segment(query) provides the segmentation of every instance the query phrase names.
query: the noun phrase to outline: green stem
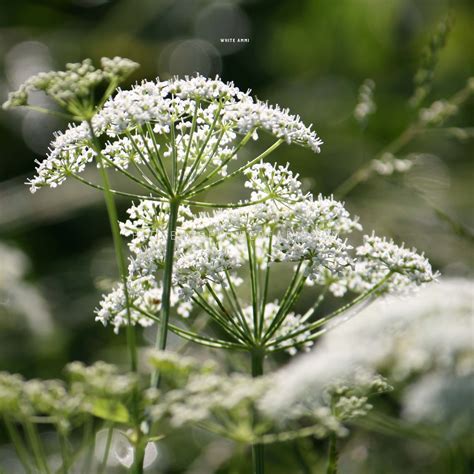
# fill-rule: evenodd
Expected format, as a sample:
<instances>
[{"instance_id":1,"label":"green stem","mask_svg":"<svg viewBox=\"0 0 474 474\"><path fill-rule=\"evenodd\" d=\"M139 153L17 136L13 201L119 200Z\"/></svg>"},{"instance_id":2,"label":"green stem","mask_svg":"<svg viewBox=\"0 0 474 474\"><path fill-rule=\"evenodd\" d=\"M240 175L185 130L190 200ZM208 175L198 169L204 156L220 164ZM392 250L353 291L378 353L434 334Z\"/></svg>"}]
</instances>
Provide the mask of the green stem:
<instances>
[{"instance_id":1,"label":"green stem","mask_svg":"<svg viewBox=\"0 0 474 474\"><path fill-rule=\"evenodd\" d=\"M28 438L30 442L33 453L36 460L39 472L49 474L51 473L47 463L45 454L37 431L35 426L27 419L24 424Z\"/></svg>"},{"instance_id":2,"label":"green stem","mask_svg":"<svg viewBox=\"0 0 474 474\"><path fill-rule=\"evenodd\" d=\"M253 474L264 474L264 445L261 443L254 443L252 446L253 470ZM263 375L264 350L254 350L251 354L251 365L252 377L256 378ZM256 414L255 416L254 425L257 421Z\"/></svg>"},{"instance_id":3,"label":"green stem","mask_svg":"<svg viewBox=\"0 0 474 474\"><path fill-rule=\"evenodd\" d=\"M18 455L18 457L24 468L26 473L30 474L32 471L28 452L20 435L14 423L5 415L4 418L4 422L9 436L13 444Z\"/></svg>"},{"instance_id":4,"label":"green stem","mask_svg":"<svg viewBox=\"0 0 474 474\"><path fill-rule=\"evenodd\" d=\"M103 162L100 144L94 133L92 124L89 120L89 126L93 143L97 153L97 160L101 175L104 192L104 196L113 238L114 249L117 263L122 282L126 304L127 322L126 331L127 345L129 352L131 371L137 374L138 368L135 327L132 324L129 293L128 292L127 265L120 232L117 210L114 197L111 191L109 178ZM139 394L135 388L133 395L133 417L137 426L138 431L140 424L139 401Z\"/></svg>"},{"instance_id":5,"label":"green stem","mask_svg":"<svg viewBox=\"0 0 474 474\"><path fill-rule=\"evenodd\" d=\"M275 142L268 148L258 156L236 170L225 176L207 185L203 186L196 186L190 193L186 194L186 198L189 198L214 187L223 182L243 172L250 167L262 160L271 153L283 143L284 139L280 139Z\"/></svg>"},{"instance_id":6,"label":"green stem","mask_svg":"<svg viewBox=\"0 0 474 474\"><path fill-rule=\"evenodd\" d=\"M335 433L331 433L329 440L328 457L328 461L326 473L329 474L337 474L338 470L338 459L337 442L337 438Z\"/></svg>"},{"instance_id":7,"label":"green stem","mask_svg":"<svg viewBox=\"0 0 474 474\"><path fill-rule=\"evenodd\" d=\"M172 280L173 265L175 246L175 236L177 225L178 214L180 202L176 199L170 201L168 226L167 243L165 259L165 266L163 278L163 288L161 314L160 317L161 322L155 346L157 349L164 350L166 349L169 316L170 312L170 300ZM159 386L160 378L158 370L154 370L151 379L151 386L155 387Z\"/></svg>"},{"instance_id":8,"label":"green stem","mask_svg":"<svg viewBox=\"0 0 474 474\"><path fill-rule=\"evenodd\" d=\"M84 457L84 461L82 465L81 474L87 474L91 472L91 468L93 452L95 438L94 435L94 422L92 417L88 416L84 423L84 427L82 441L82 447L85 451Z\"/></svg>"},{"instance_id":9,"label":"green stem","mask_svg":"<svg viewBox=\"0 0 474 474\"><path fill-rule=\"evenodd\" d=\"M356 171L334 191L334 195L339 199L344 197L360 184L368 180L372 175L372 161L364 165ZM374 160L382 158L384 154L388 153L392 154L396 153L410 142L419 132L419 124L415 123L406 128L401 134L375 156Z\"/></svg>"},{"instance_id":10,"label":"green stem","mask_svg":"<svg viewBox=\"0 0 474 474\"><path fill-rule=\"evenodd\" d=\"M67 437L58 429L59 442L62 461L62 466L61 468L63 473L66 474L69 472L70 460L69 456L68 443Z\"/></svg>"},{"instance_id":11,"label":"green stem","mask_svg":"<svg viewBox=\"0 0 474 474\"><path fill-rule=\"evenodd\" d=\"M135 447L134 458L134 462L133 466L132 471L133 474L143 474L144 470L144 461L146 445L147 443L142 440L139 440L136 445Z\"/></svg>"},{"instance_id":12,"label":"green stem","mask_svg":"<svg viewBox=\"0 0 474 474\"><path fill-rule=\"evenodd\" d=\"M116 259L124 289L124 293L126 302L127 316L127 344L130 356L130 363L132 372L137 372L137 357L136 350L135 331L132 325L127 280L127 268L125 255L123 249L118 220L118 215L114 197L111 191L110 183L108 175L103 163L102 155L97 137L95 136L91 122L89 122L89 126L91 133L94 146L96 150L98 163L103 184L105 201L112 233Z\"/></svg>"},{"instance_id":13,"label":"green stem","mask_svg":"<svg viewBox=\"0 0 474 474\"><path fill-rule=\"evenodd\" d=\"M112 442L113 433L114 429L112 424L108 429L106 441L106 445L104 451L104 453L101 464L98 474L102 474L104 473L107 466L108 460L109 455Z\"/></svg>"}]
</instances>

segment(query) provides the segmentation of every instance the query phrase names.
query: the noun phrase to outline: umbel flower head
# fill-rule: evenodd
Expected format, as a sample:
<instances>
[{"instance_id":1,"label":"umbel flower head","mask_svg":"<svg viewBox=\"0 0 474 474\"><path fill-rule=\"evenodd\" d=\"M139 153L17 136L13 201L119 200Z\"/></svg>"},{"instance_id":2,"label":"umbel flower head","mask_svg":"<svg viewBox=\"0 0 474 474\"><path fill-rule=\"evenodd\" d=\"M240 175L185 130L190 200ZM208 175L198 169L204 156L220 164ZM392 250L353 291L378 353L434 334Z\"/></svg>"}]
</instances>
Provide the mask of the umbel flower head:
<instances>
[{"instance_id":1,"label":"umbel flower head","mask_svg":"<svg viewBox=\"0 0 474 474\"><path fill-rule=\"evenodd\" d=\"M416 294L401 299L389 298L366 309L357 317L329 333L322 338L314 356L314 363L344 354L351 358L352 363L383 374L393 383L397 385L403 417L412 423L420 423L437 429L443 437L460 439L472 432L468 416L472 411L472 400L474 361L474 348L472 342L473 310L473 280L458 278L447 278L428 286Z\"/></svg>"},{"instance_id":2,"label":"umbel flower head","mask_svg":"<svg viewBox=\"0 0 474 474\"><path fill-rule=\"evenodd\" d=\"M56 102L59 106L72 113L79 111L79 106L89 101L91 94L97 86L103 83L111 84L114 88L130 75L134 70L138 68L138 64L128 59L118 57L110 58L103 57L101 61L101 69L96 69L89 58L79 63L70 63L66 65L66 71L41 72L31 77L16 91L10 93L8 99L3 105L4 110L20 106L27 106L30 93L34 91L42 91Z\"/></svg>"},{"instance_id":3,"label":"umbel flower head","mask_svg":"<svg viewBox=\"0 0 474 474\"><path fill-rule=\"evenodd\" d=\"M228 337L223 341L195 334L177 326L169 326L176 333L207 345L242 349L259 348L269 352L283 350L294 353L296 348L308 348L339 316L346 317L380 295L406 293L435 278L428 260L416 252L374 235L364 236L362 244L353 249L346 236L361 228L357 218L352 218L342 204L331 198L305 196L297 179L287 167L257 164L249 168L247 186L259 202L241 207L194 214L183 207L175 237L176 252L173 274L173 302L179 303L178 313L188 316L193 307L207 313ZM129 266L128 292L132 300L132 322L146 326L159 319L156 310L150 304L151 296L161 285L161 273L165 263L167 209L157 202L143 201L129 210L130 219L122 224L122 233L132 238L129 246L132 253ZM119 286L105 297L97 311L97 319L118 329L127 322L124 316L126 308L123 287ZM315 311L325 297L340 298L348 293L352 295L352 301L326 316L315 319ZM293 307L305 289L312 293L315 304L303 314L295 314ZM288 287L279 295L274 295L271 289L276 277L280 285L286 280Z\"/></svg>"},{"instance_id":4,"label":"umbel flower head","mask_svg":"<svg viewBox=\"0 0 474 474\"><path fill-rule=\"evenodd\" d=\"M176 77L166 81L143 82L129 90L119 90L114 97L110 97L114 88L137 66L132 62L118 57L112 60L103 58L101 69L95 69L90 60L68 66L65 72L42 73L29 79L17 92L12 93L4 107L27 105L28 93L34 89L42 89L58 103L80 123L69 126L65 132L58 133L51 144L48 156L38 165L35 177L29 181L31 191L35 192L40 187L57 187L70 177L94 186L80 176L89 163L97 161L98 165L110 168L125 176L154 199L165 200L177 197L189 199L201 192L219 184L224 180L242 172L268 155L283 142L300 145L319 153L322 142L315 132L289 111L254 99L249 92L242 92L232 83L226 83L218 78L210 79L201 76L180 78ZM239 167L229 168L249 140L257 141L263 132L276 140L258 156ZM99 83L107 80L111 87L107 89L105 99L96 104L86 103L86 99Z\"/></svg>"},{"instance_id":5,"label":"umbel flower head","mask_svg":"<svg viewBox=\"0 0 474 474\"><path fill-rule=\"evenodd\" d=\"M164 395L156 390L149 390L145 395L151 419L161 425L167 419L174 428L197 424L201 427L241 442L261 442L268 443L296 438L310 434L321 438L333 433L344 435L347 431L343 425L343 421L364 415L371 408L367 397L391 389L383 378L375 374L348 369L337 366L335 371L331 372L334 367L309 367L307 356L272 374L256 378L243 374L221 374L215 365L163 351L153 351L151 355L151 365L160 369L173 388ZM307 392L308 385L312 385L311 394ZM304 378L302 372L303 367L306 371ZM324 376L317 382L318 375Z\"/></svg>"}]
</instances>

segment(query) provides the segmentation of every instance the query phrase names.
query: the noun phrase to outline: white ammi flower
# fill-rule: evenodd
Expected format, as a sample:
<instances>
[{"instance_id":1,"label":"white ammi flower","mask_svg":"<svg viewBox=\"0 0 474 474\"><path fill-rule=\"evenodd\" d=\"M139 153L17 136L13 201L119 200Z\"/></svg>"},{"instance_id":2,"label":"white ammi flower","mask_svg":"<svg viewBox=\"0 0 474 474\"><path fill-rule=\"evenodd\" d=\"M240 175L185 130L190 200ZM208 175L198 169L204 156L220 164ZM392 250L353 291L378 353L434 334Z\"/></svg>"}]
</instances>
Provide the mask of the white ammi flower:
<instances>
[{"instance_id":1,"label":"white ammi flower","mask_svg":"<svg viewBox=\"0 0 474 474\"><path fill-rule=\"evenodd\" d=\"M433 425L443 423L445 435L461 436L470 430L466 421L472 411L472 403L474 363L473 329L474 319L473 293L474 285L472 280L457 278L448 278L428 286L416 295L400 298L389 298L373 305L351 320L330 332L321 340L314 357L323 360L341 354L350 358L354 364L382 373L401 389L402 414L407 420Z\"/></svg>"},{"instance_id":2,"label":"white ammi flower","mask_svg":"<svg viewBox=\"0 0 474 474\"><path fill-rule=\"evenodd\" d=\"M301 119L286 110L271 106L252 98L249 92L242 92L231 83L224 83L218 77L211 79L198 76L181 79L176 77L166 81L144 82L128 90L121 90L104 104L91 119L94 134L107 142L102 154L103 164L125 175L159 196L170 195L172 186L177 193L197 192L203 187L212 185L229 174L228 165L237 158L242 147L252 138L257 139L259 129L277 138L276 147L282 142L293 143L310 148L313 152L319 152L322 142L314 131L302 123ZM32 192L42 186L54 187L60 184L69 176L77 177L94 156L90 149L94 148L88 123L84 122L69 129L56 137L46 158L37 168L37 174L30 182Z\"/></svg>"},{"instance_id":3,"label":"white ammi flower","mask_svg":"<svg viewBox=\"0 0 474 474\"><path fill-rule=\"evenodd\" d=\"M284 350L294 353L296 348L308 348L325 330L326 325L342 312L359 311L360 305L381 294L407 292L435 278L428 261L421 255L373 235L364 237L364 243L354 249L346 240L351 231L362 229L357 219L352 218L341 203L321 196L317 198L299 193L300 184L287 168L259 164L250 173L249 188L260 193L267 189L271 191L264 202L209 213L192 214L187 208L180 214L175 239L175 258L172 277L173 291L183 301L206 312L239 348L262 347L269 351ZM122 234L132 236L130 247L132 254L129 267L130 291L134 309L141 314L133 319L143 325L149 325L158 317L147 300L151 288L159 288L165 258L167 218L166 207L148 200L130 208L130 219L122 225ZM106 297L102 305L108 311L98 310L98 320L113 324L117 329L125 323L125 299L119 287L114 294ZM327 293L340 298L349 291L355 298L349 306L321 318L315 318L315 310ZM291 310L307 285L312 287L315 305L300 316ZM270 289L275 277L289 285L283 295L274 295ZM288 206L288 195L299 198ZM288 188L279 185L288 180ZM205 343L205 337L199 336L199 342Z\"/></svg>"}]
</instances>

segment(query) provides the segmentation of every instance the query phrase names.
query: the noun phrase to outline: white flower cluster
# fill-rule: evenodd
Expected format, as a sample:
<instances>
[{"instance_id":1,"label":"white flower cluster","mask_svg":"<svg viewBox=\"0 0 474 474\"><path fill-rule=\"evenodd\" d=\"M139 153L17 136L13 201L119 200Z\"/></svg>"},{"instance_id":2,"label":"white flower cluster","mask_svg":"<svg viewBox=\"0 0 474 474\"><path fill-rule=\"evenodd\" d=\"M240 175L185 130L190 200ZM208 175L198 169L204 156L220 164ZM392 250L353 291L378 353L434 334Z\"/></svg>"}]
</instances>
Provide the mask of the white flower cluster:
<instances>
[{"instance_id":1,"label":"white flower cluster","mask_svg":"<svg viewBox=\"0 0 474 474\"><path fill-rule=\"evenodd\" d=\"M136 389L138 380L135 374L121 374L117 367L103 362L98 362L89 367L80 362L74 362L65 367L70 379L67 383L60 380L25 380L19 375L0 372L0 414L7 415L16 421L23 423L27 420L36 424L40 415L45 423L50 416L58 430L63 433L80 425L91 414L106 419L117 417L118 412L127 416L127 404L131 394Z\"/></svg>"},{"instance_id":2,"label":"white flower cluster","mask_svg":"<svg viewBox=\"0 0 474 474\"><path fill-rule=\"evenodd\" d=\"M247 180L245 183L245 187L252 189L251 201L256 201L264 197L269 196L274 199L279 199L288 203L301 200L303 196L301 189L301 183L298 179L298 175L294 175L289 168L289 162L284 167L262 162L247 169L245 173Z\"/></svg>"},{"instance_id":3,"label":"white flower cluster","mask_svg":"<svg viewBox=\"0 0 474 474\"><path fill-rule=\"evenodd\" d=\"M237 158L238 151L248 138L237 140L238 136L252 134L256 140L258 129L265 130L277 138L308 147L317 153L322 143L315 132L301 122L300 118L282 110L254 100L248 92L243 93L231 83L224 83L219 78L209 79L200 76L186 79L174 78L168 81L145 82L128 90L121 90L96 113L92 120L95 134L108 136L110 140L105 149L106 164L122 171L134 164L149 170L158 163L161 181L155 185L162 188L164 175L170 172L170 162L175 160L179 165L179 179L182 190L188 189L203 176L226 176L229 161ZM32 182L33 190L40 186L58 186L71 172L80 173L91 158L89 149L91 145L88 134L84 135L85 123L70 128L67 132L67 138L54 140L49 153ZM115 71L114 66L107 64L108 70ZM101 70L99 76L105 73Z\"/></svg>"},{"instance_id":4,"label":"white flower cluster","mask_svg":"<svg viewBox=\"0 0 474 474\"><path fill-rule=\"evenodd\" d=\"M369 116L376 112L377 108L373 97L375 89L375 82L370 79L366 79L363 83L359 89L358 102L355 108L354 112L354 116L357 121L362 123L366 121Z\"/></svg>"},{"instance_id":5,"label":"white flower cluster","mask_svg":"<svg viewBox=\"0 0 474 474\"><path fill-rule=\"evenodd\" d=\"M385 291L395 294L409 293L412 289L436 279L439 275L433 272L430 264L423 254L418 254L416 249L410 249L396 245L393 241L378 237L373 234L364 236L363 244L356 248L356 254L358 258L353 269L348 269L342 280L338 284L342 284L352 291L361 292L368 290L390 273L392 274Z\"/></svg>"},{"instance_id":6,"label":"white flower cluster","mask_svg":"<svg viewBox=\"0 0 474 474\"><path fill-rule=\"evenodd\" d=\"M19 106L27 105L29 94L35 90L40 90L45 92L49 96L63 106L67 106L68 102L89 97L91 92L96 86L104 81L119 83L138 67L138 64L128 59L117 57L113 58L101 58L101 69L96 69L93 65L91 60L87 59L79 63L67 63L65 71L59 71L43 72L31 77L24 83L20 87L17 91L10 93L7 101L3 104L3 108L7 109Z\"/></svg>"},{"instance_id":7,"label":"white flower cluster","mask_svg":"<svg viewBox=\"0 0 474 474\"><path fill-rule=\"evenodd\" d=\"M133 204L127 211L129 218L124 222L120 222L120 230L122 235L126 237L133 237L129 245L131 251L136 254L148 244L150 243L152 236L160 235L165 238L168 224L169 208L168 204L150 200L140 200L137 204ZM187 206L181 206L179 210L178 220L178 225L182 225L193 216Z\"/></svg>"},{"instance_id":8,"label":"white flower cluster","mask_svg":"<svg viewBox=\"0 0 474 474\"><path fill-rule=\"evenodd\" d=\"M297 348L301 348L306 351L312 347L313 341L308 339L311 334L309 330L300 332L299 331L304 325L307 317L297 314L293 312L289 312L281 325L275 332L268 342L268 346L270 350L275 350L281 347L285 347L287 351L291 356L297 354ZM263 315L263 332L265 333L269 330L272 323L278 315L281 306L277 299L273 302L265 304ZM246 323L252 332L255 330L252 306L246 306L242 311ZM280 338L284 337L292 333L297 333L295 336L283 342L275 342Z\"/></svg>"},{"instance_id":9,"label":"white flower cluster","mask_svg":"<svg viewBox=\"0 0 474 474\"><path fill-rule=\"evenodd\" d=\"M75 362L69 363L66 367L66 371L70 379L71 391L77 393L82 393L86 395L90 395L114 398L118 399L129 396L137 386L138 382L136 375L132 373L122 374L116 366L100 361L99 361L90 366L87 366L81 362Z\"/></svg>"},{"instance_id":10,"label":"white flower cluster","mask_svg":"<svg viewBox=\"0 0 474 474\"><path fill-rule=\"evenodd\" d=\"M409 420L433 425L443 422L446 427L459 433L467 433L469 429L464 422L466 415L472 408L472 376L474 372L474 350L472 342L472 331L474 311L472 295L474 283L470 280L456 278L443 280L427 287L416 295L399 299L389 298L371 306L356 317L328 333L321 341L314 356L322 360L345 353L356 364L385 374L391 382L402 387L403 415Z\"/></svg>"},{"instance_id":11,"label":"white flower cluster","mask_svg":"<svg viewBox=\"0 0 474 474\"><path fill-rule=\"evenodd\" d=\"M435 278L427 260L421 255L373 235L364 237L364 243L354 250L342 236L362 227L352 218L342 204L329 198L298 195L300 199L291 205L277 197L257 204L193 215L185 207L179 217L179 224L175 237L175 255L172 279L174 304L179 298L178 313L187 315L195 304L211 314L237 344L246 344L254 338L263 340L268 351L287 350L294 354L294 347L307 348L311 346L313 330L310 310L303 316L294 314L290 309L306 285L317 285L339 297L349 291L359 294L377 290L375 295L405 292ZM144 326L151 324L159 306L151 304L160 292L167 237L167 207L150 201L145 201L129 209L130 219L122 225L122 234L133 237L130 246L132 256L129 267L129 288L134 321ZM261 301L263 289L256 293L257 282L272 277L280 264L288 273L288 263L295 265L293 281L284 297L272 303ZM268 183L266 187L276 189L281 181L289 180L291 194L300 189L297 179L285 168L268 165L257 165L251 172L250 188L262 193L262 174ZM117 330L126 323L126 309L123 288L119 287L102 301L97 318L104 323L112 323ZM249 303L242 281L250 282L253 287Z\"/></svg>"},{"instance_id":12,"label":"white flower cluster","mask_svg":"<svg viewBox=\"0 0 474 474\"><path fill-rule=\"evenodd\" d=\"M152 325L155 321L148 316L158 314L161 308L163 290L161 283L156 281L152 276L143 276L128 280L128 301L131 306L129 310L127 308L127 302L124 290L123 284L119 283L110 293L104 296L96 310L96 321L101 322L104 326L110 324L114 327L114 331L118 333L121 327L128 324L128 310L133 325L138 324L144 327ZM191 303L179 299L175 292L172 292L170 302L171 306L176 308L177 313L183 317L188 317L191 309Z\"/></svg>"},{"instance_id":13,"label":"white flower cluster","mask_svg":"<svg viewBox=\"0 0 474 474\"><path fill-rule=\"evenodd\" d=\"M307 265L305 271L310 281L321 284L325 284L329 274L332 279L338 278L344 268L352 265L352 259L348 253L351 248L347 243L337 236L329 232L316 229L311 231L304 230L288 232L285 236L278 236L272 251L272 260L275 262L296 262L307 261Z\"/></svg>"},{"instance_id":14,"label":"white flower cluster","mask_svg":"<svg viewBox=\"0 0 474 474\"><path fill-rule=\"evenodd\" d=\"M47 159L37 163L36 172L35 177L27 181L30 187L30 192L35 193L39 187L47 186L54 188L62 184L71 173L79 174L84 170L87 164L93 161L95 154L91 147L90 138L90 131L86 123L76 126L70 125L66 131L57 133L51 145L48 157Z\"/></svg>"},{"instance_id":15,"label":"white flower cluster","mask_svg":"<svg viewBox=\"0 0 474 474\"><path fill-rule=\"evenodd\" d=\"M247 420L250 426L251 420L251 410L255 401L264 391L267 381L261 378L256 380L242 374L223 375L210 373L191 376L183 389L174 390L166 394L163 400L157 408L151 410L152 416L157 417L168 416L173 426L178 427L191 423L211 422L215 419L219 420L219 414L224 412L228 416L240 421Z\"/></svg>"},{"instance_id":16,"label":"white flower cluster","mask_svg":"<svg viewBox=\"0 0 474 474\"><path fill-rule=\"evenodd\" d=\"M427 125L438 125L444 122L445 120L454 115L459 111L457 105L445 100L437 100L431 104L428 108L421 108L419 115L420 121Z\"/></svg>"},{"instance_id":17,"label":"white flower cluster","mask_svg":"<svg viewBox=\"0 0 474 474\"><path fill-rule=\"evenodd\" d=\"M311 128L304 125L298 115L292 115L288 109L283 109L278 106L270 106L269 104L258 101L249 100L236 103L232 103L223 110L223 121L232 125L242 134L253 132L253 138L258 138L257 131L261 129L273 135L278 138L285 140L288 144L295 143L305 146L318 153L323 142Z\"/></svg>"},{"instance_id":18,"label":"white flower cluster","mask_svg":"<svg viewBox=\"0 0 474 474\"><path fill-rule=\"evenodd\" d=\"M410 155L405 158L398 158L390 153L385 153L378 159L372 160L371 165L371 169L378 174L383 176L387 176L391 175L395 173L404 173L409 171L413 166L416 159L416 155Z\"/></svg>"},{"instance_id":19,"label":"white flower cluster","mask_svg":"<svg viewBox=\"0 0 474 474\"><path fill-rule=\"evenodd\" d=\"M353 358L350 352L332 352L323 351L318 347L309 354L300 357L275 373L275 384L261 401L261 407L269 416L285 421L324 408L331 412L341 421L365 414L371 407L367 402L368 396L390 390L389 384L379 375L375 371L360 364L358 360Z\"/></svg>"},{"instance_id":20,"label":"white flower cluster","mask_svg":"<svg viewBox=\"0 0 474 474\"><path fill-rule=\"evenodd\" d=\"M277 440L280 433L298 437L298 428L284 423L282 418L267 410L265 401L281 388L279 377L272 375L255 378L237 373L226 375L220 373L208 363L175 354L165 357L162 351L152 355L152 365L161 369L165 368L164 375L172 385L176 385L177 376L185 374L184 378L179 378L178 388L167 392L164 396L155 390L149 390L146 396L151 406L149 411L153 420L160 421L167 418L174 428L195 424L245 443L254 442L256 437L268 436L273 440ZM323 437L332 432L344 434L345 430L340 423L341 418L335 417L325 402L306 410L294 411L284 421L304 420L306 424L310 423L314 435ZM339 395L338 399L342 411L348 412L350 404L354 407L351 413L352 417L361 409L353 399Z\"/></svg>"}]
</instances>

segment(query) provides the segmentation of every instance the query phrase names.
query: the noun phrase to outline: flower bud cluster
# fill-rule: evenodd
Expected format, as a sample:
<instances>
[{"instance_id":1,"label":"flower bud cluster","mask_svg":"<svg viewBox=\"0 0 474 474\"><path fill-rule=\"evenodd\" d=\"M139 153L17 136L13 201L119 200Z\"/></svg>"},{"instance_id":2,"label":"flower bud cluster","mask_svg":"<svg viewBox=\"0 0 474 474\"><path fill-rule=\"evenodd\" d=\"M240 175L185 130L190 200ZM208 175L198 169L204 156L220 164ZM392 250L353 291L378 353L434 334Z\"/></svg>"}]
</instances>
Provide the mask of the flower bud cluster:
<instances>
[{"instance_id":1,"label":"flower bud cluster","mask_svg":"<svg viewBox=\"0 0 474 474\"><path fill-rule=\"evenodd\" d=\"M128 59L117 57L114 58L101 58L101 69L96 69L89 58L79 63L67 63L65 71L42 72L29 78L17 91L10 93L8 99L3 105L4 109L27 105L30 92L36 90L43 91L60 105L66 107L70 102L88 98L93 90L101 83L105 81L119 83L137 68L138 64Z\"/></svg>"}]
</instances>

